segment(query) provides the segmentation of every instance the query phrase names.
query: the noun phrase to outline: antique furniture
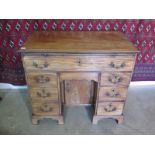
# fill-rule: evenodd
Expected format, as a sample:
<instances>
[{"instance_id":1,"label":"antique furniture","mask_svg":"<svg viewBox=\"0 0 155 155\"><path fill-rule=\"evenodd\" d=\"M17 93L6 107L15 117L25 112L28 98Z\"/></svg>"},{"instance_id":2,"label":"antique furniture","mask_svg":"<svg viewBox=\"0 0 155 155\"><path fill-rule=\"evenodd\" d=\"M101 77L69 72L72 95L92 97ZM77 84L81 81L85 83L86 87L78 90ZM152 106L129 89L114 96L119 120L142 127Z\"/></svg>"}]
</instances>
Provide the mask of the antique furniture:
<instances>
[{"instance_id":1,"label":"antique furniture","mask_svg":"<svg viewBox=\"0 0 155 155\"><path fill-rule=\"evenodd\" d=\"M39 119L48 118L57 119L59 124L63 124L63 118L65 117L63 113L63 107L66 105L83 105L88 104L92 105L94 110L92 123L96 125L99 119L106 118L115 118L120 124L123 120L123 109L127 94L127 92L135 62L135 56L138 51L126 37L121 32L60 32L36 31L28 38L23 47L19 50L22 54L22 59L32 105L32 120L33 124L37 124Z\"/></svg>"}]
</instances>

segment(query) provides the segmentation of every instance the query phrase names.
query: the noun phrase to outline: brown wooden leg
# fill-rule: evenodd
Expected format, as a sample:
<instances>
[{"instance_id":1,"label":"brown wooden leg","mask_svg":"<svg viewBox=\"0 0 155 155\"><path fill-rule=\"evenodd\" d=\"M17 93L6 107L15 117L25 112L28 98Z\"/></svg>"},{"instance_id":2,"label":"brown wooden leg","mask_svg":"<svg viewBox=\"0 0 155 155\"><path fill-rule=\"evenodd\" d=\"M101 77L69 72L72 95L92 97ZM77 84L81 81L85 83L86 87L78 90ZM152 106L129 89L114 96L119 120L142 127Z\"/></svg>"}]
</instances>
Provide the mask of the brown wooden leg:
<instances>
[{"instance_id":1,"label":"brown wooden leg","mask_svg":"<svg viewBox=\"0 0 155 155\"><path fill-rule=\"evenodd\" d=\"M58 124L64 124L64 120L63 116L59 116L58 120Z\"/></svg>"},{"instance_id":2,"label":"brown wooden leg","mask_svg":"<svg viewBox=\"0 0 155 155\"><path fill-rule=\"evenodd\" d=\"M119 117L115 119L117 119L117 123L120 124L122 124L124 120L124 116L122 114L121 116L117 116Z\"/></svg>"},{"instance_id":3,"label":"brown wooden leg","mask_svg":"<svg viewBox=\"0 0 155 155\"><path fill-rule=\"evenodd\" d=\"M92 124L96 125L97 123L98 125L98 116L94 116L92 122Z\"/></svg>"},{"instance_id":4,"label":"brown wooden leg","mask_svg":"<svg viewBox=\"0 0 155 155\"><path fill-rule=\"evenodd\" d=\"M39 121L39 119L37 117L33 116L32 117L32 124L34 125L38 125Z\"/></svg>"}]
</instances>

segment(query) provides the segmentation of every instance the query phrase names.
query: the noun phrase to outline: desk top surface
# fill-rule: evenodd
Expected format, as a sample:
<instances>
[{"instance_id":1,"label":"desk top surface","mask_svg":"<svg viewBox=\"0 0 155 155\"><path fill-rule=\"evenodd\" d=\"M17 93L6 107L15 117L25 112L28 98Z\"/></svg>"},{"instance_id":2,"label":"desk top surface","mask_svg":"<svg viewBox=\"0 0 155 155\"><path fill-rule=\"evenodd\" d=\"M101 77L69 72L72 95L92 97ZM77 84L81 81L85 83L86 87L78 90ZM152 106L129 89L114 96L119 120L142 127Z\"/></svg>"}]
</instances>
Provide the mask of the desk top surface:
<instances>
[{"instance_id":1,"label":"desk top surface","mask_svg":"<svg viewBox=\"0 0 155 155\"><path fill-rule=\"evenodd\" d=\"M34 31L29 37L22 48L20 49L28 49L24 51L27 51L32 50L37 51L36 49L52 50L53 51L57 53L62 52L73 53L71 52L78 53L106 53L127 52L134 53L138 52L137 48L127 39L123 33L119 32L112 31L108 32L100 31L101 32L90 31L92 32L84 31L73 31L66 32L60 31L53 31L55 32L49 31Z\"/></svg>"}]
</instances>

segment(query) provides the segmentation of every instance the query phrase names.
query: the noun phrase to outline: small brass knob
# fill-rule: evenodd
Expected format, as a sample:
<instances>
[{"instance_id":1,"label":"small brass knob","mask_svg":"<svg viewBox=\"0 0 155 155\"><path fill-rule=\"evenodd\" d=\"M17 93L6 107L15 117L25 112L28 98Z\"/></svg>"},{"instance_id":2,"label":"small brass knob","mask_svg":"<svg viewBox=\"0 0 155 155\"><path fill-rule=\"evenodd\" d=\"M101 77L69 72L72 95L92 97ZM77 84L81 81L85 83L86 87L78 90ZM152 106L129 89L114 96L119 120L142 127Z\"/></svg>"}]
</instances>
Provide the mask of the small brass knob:
<instances>
[{"instance_id":1,"label":"small brass knob","mask_svg":"<svg viewBox=\"0 0 155 155\"><path fill-rule=\"evenodd\" d=\"M43 65L39 65L37 62L33 62L32 65L33 66L36 68L43 69L48 67L50 65L46 62L45 61Z\"/></svg>"},{"instance_id":2,"label":"small brass knob","mask_svg":"<svg viewBox=\"0 0 155 155\"><path fill-rule=\"evenodd\" d=\"M38 76L33 79L35 79L37 83L45 83L50 81L50 78L48 77L46 77L42 75L40 76Z\"/></svg>"},{"instance_id":3,"label":"small brass knob","mask_svg":"<svg viewBox=\"0 0 155 155\"><path fill-rule=\"evenodd\" d=\"M40 110L41 108L41 111L46 112L50 112L54 109L47 104L43 104L45 105L41 106Z\"/></svg>"},{"instance_id":4,"label":"small brass knob","mask_svg":"<svg viewBox=\"0 0 155 155\"><path fill-rule=\"evenodd\" d=\"M119 65L117 65L113 62L111 62L110 65L111 67L117 69L124 68L126 66L124 62Z\"/></svg>"},{"instance_id":5,"label":"small brass knob","mask_svg":"<svg viewBox=\"0 0 155 155\"><path fill-rule=\"evenodd\" d=\"M42 92L37 92L37 96L43 98L50 97L51 95L51 93L47 92L43 89L42 88Z\"/></svg>"},{"instance_id":6,"label":"small brass knob","mask_svg":"<svg viewBox=\"0 0 155 155\"><path fill-rule=\"evenodd\" d=\"M109 77L108 81L109 79L109 83L110 82L114 84L119 83L121 81L121 77L118 75L113 75L113 77Z\"/></svg>"},{"instance_id":7,"label":"small brass knob","mask_svg":"<svg viewBox=\"0 0 155 155\"><path fill-rule=\"evenodd\" d=\"M104 108L105 111L108 112L112 112L117 110L117 108L116 107L111 104L113 103L111 103L105 107Z\"/></svg>"},{"instance_id":8,"label":"small brass knob","mask_svg":"<svg viewBox=\"0 0 155 155\"><path fill-rule=\"evenodd\" d=\"M115 89L110 90L112 91L106 93L107 96L110 97L117 97L119 95L119 91L118 93Z\"/></svg>"}]
</instances>

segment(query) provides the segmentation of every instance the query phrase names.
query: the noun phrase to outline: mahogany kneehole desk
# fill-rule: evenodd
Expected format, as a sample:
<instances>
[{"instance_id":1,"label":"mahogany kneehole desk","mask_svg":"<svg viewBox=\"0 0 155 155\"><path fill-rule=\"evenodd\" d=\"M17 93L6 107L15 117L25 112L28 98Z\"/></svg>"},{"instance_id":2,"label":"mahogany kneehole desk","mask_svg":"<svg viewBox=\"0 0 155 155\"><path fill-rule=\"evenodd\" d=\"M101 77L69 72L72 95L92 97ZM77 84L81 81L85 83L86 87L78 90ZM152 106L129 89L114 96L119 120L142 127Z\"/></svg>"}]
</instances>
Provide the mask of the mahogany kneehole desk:
<instances>
[{"instance_id":1,"label":"mahogany kneehole desk","mask_svg":"<svg viewBox=\"0 0 155 155\"><path fill-rule=\"evenodd\" d=\"M80 105L91 104L93 107L93 124L97 124L98 120L105 118L112 118L118 120L118 123L122 123L123 119L123 111L125 100L126 100L128 87L131 79L135 61L135 56L138 51L126 37L121 32L57 32L39 31L32 34L25 43L23 47L19 50L22 54L22 59L24 67L27 84L32 106L32 124L38 124L39 119L48 118L57 119L59 124L63 124L64 120L63 107L66 105Z\"/></svg>"}]
</instances>

